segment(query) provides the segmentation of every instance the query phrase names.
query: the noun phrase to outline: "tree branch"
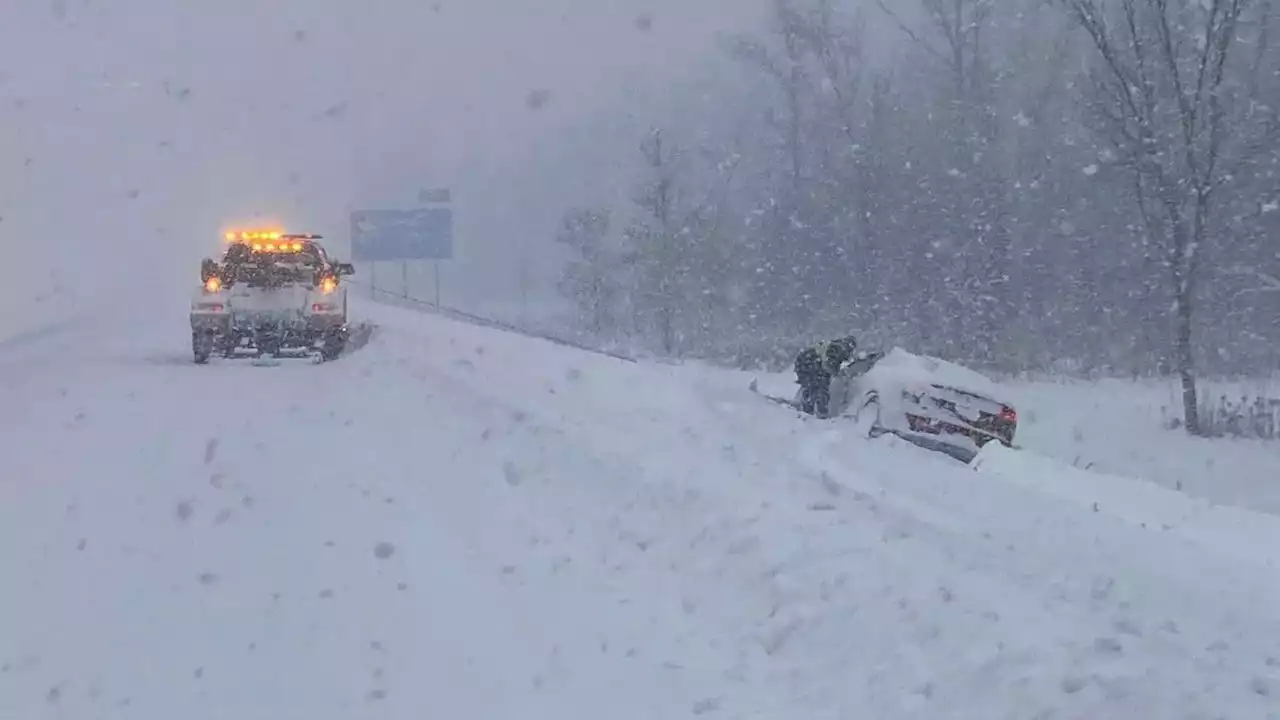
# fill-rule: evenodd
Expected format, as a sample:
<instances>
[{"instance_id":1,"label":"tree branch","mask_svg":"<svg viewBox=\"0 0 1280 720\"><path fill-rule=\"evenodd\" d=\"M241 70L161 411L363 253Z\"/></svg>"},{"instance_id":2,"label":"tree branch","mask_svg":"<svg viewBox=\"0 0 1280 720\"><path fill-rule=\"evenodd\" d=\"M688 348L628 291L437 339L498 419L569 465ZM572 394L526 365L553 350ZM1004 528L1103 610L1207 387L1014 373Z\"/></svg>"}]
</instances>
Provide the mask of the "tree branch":
<instances>
[{"instance_id":1,"label":"tree branch","mask_svg":"<svg viewBox=\"0 0 1280 720\"><path fill-rule=\"evenodd\" d=\"M1238 299L1247 294L1280 292L1280 277L1273 276L1247 266L1234 266L1222 269L1222 274L1234 277L1247 278L1257 282L1258 286L1241 290L1234 295L1232 300Z\"/></svg>"},{"instance_id":2,"label":"tree branch","mask_svg":"<svg viewBox=\"0 0 1280 720\"><path fill-rule=\"evenodd\" d=\"M936 58L949 64L952 61L944 55L924 39L902 20L900 16L887 7L885 0L875 0L878 7L882 12L896 23L900 31L902 32L910 39Z\"/></svg>"}]
</instances>

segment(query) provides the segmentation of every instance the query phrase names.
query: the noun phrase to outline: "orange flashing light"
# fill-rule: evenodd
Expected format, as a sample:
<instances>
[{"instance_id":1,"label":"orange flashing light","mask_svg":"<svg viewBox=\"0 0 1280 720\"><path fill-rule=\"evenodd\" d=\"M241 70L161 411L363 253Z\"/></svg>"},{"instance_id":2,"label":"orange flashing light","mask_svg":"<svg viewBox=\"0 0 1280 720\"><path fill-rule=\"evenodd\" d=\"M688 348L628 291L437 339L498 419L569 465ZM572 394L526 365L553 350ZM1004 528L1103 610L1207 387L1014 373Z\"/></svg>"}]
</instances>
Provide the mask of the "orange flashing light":
<instances>
[{"instance_id":1,"label":"orange flashing light","mask_svg":"<svg viewBox=\"0 0 1280 720\"><path fill-rule=\"evenodd\" d=\"M231 231L224 234L225 239L232 243L243 243L249 245L254 252L302 252L305 243L291 239L299 236L291 236L279 231Z\"/></svg>"},{"instance_id":2,"label":"orange flashing light","mask_svg":"<svg viewBox=\"0 0 1280 720\"><path fill-rule=\"evenodd\" d=\"M225 233L224 237L229 242L233 242L272 241L282 239L283 233L279 231L232 231Z\"/></svg>"}]
</instances>

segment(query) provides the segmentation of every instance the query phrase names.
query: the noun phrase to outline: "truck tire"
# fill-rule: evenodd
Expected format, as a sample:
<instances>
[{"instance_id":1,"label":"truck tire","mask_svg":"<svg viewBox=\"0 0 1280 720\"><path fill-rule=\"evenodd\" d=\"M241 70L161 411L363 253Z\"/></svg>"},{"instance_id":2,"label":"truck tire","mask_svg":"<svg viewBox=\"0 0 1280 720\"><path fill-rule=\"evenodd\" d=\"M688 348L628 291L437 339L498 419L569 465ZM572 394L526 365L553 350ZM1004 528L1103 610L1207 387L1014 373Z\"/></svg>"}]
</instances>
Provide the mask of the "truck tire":
<instances>
[{"instance_id":1,"label":"truck tire","mask_svg":"<svg viewBox=\"0 0 1280 720\"><path fill-rule=\"evenodd\" d=\"M214 349L215 343L214 337L212 333L204 332L192 332L192 343L193 359L196 364L206 364Z\"/></svg>"},{"instance_id":2,"label":"truck tire","mask_svg":"<svg viewBox=\"0 0 1280 720\"><path fill-rule=\"evenodd\" d=\"M347 332L345 328L339 328L326 331L321 349L321 355L323 360L330 361L338 358L346 347L347 337Z\"/></svg>"}]
</instances>

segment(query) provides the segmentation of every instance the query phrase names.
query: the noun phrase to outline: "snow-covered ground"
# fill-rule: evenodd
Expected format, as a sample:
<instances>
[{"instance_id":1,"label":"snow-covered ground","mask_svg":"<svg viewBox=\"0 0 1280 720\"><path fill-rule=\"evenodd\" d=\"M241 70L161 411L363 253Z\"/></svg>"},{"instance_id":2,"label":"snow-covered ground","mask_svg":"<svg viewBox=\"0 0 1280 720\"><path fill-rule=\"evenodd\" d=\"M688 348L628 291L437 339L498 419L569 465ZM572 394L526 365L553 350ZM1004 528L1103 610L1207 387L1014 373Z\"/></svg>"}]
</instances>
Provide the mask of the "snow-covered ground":
<instances>
[{"instance_id":1,"label":"snow-covered ground","mask_svg":"<svg viewBox=\"0 0 1280 720\"><path fill-rule=\"evenodd\" d=\"M1172 382L1103 380L1099 381L1030 382L1024 381L1006 383L1022 411L1018 439L1023 445L1077 467L1142 478L1215 502L1258 509L1280 515L1280 442L1229 438L1195 439L1178 430L1168 430L1168 419L1181 417L1181 399ZM1266 393L1273 397L1280 396L1280 385L1258 385L1220 390L1232 395Z\"/></svg>"},{"instance_id":2,"label":"snow-covered ground","mask_svg":"<svg viewBox=\"0 0 1280 720\"><path fill-rule=\"evenodd\" d=\"M241 364L190 365L182 315L88 317L0 347L0 574L0 717L29 718L678 718L1119 718L1280 717L1280 579L1273 564L1279 520L1264 514L1222 515L1158 485L1082 472L1036 453L985 452L976 469L893 440L861 441L848 426L810 422L750 395L738 372L629 363L413 312L364 304L356 309L381 327L367 347L333 364L264 368Z\"/></svg>"}]
</instances>

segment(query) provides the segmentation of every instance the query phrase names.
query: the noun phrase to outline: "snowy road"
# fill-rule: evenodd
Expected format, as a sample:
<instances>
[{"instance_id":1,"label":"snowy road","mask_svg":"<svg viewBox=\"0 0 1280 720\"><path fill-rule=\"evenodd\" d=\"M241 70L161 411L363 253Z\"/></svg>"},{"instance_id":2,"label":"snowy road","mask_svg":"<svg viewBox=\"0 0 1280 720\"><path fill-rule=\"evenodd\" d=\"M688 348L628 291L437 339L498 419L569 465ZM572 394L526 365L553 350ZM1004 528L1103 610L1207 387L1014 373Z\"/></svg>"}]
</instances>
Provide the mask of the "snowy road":
<instances>
[{"instance_id":1,"label":"snowy road","mask_svg":"<svg viewBox=\"0 0 1280 720\"><path fill-rule=\"evenodd\" d=\"M945 458L888 441L864 442L844 428L821 427L754 399L731 373L626 363L409 312L368 306L381 328L368 347L334 364L275 368L187 363L181 318L121 328L99 321L72 323L0 348L0 573L0 718L594 718L1139 718L1280 717L1280 575L1264 553L1158 528L1045 491L1052 478L967 469Z\"/></svg>"}]
</instances>

